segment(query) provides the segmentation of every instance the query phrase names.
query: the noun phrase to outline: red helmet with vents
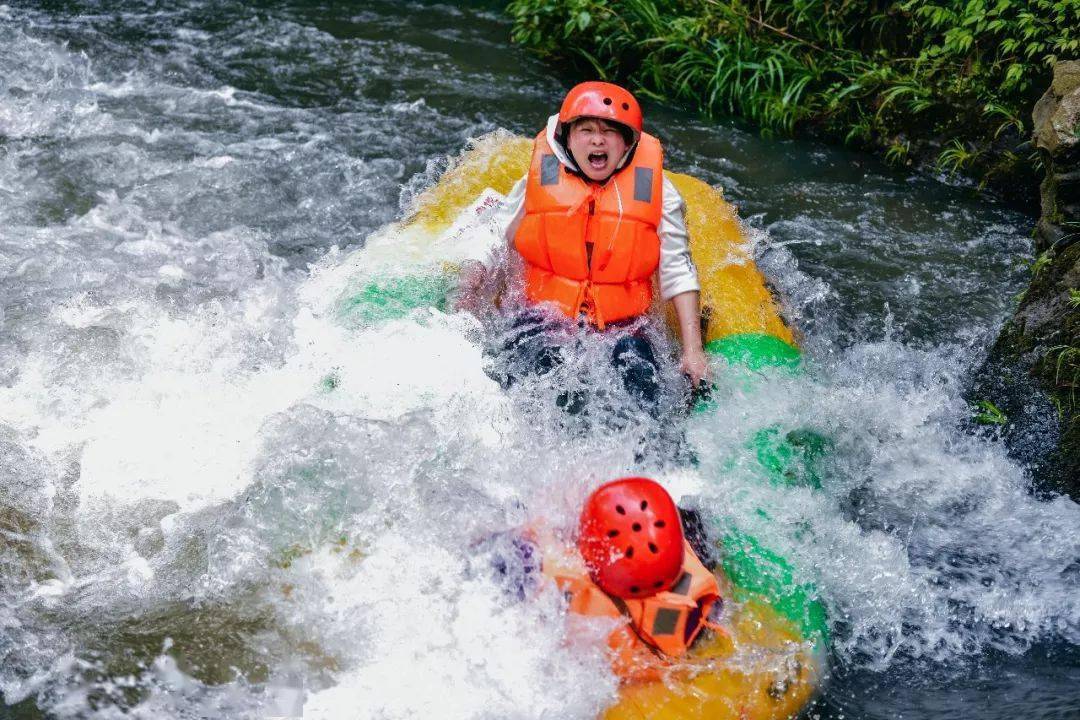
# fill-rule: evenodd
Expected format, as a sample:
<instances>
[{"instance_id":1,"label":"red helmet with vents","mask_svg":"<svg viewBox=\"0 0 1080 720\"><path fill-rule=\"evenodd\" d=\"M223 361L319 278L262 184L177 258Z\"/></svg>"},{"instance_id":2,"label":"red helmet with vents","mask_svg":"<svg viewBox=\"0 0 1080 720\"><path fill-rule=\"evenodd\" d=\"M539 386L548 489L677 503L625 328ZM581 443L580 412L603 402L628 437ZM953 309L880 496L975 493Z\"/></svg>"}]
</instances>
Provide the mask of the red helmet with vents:
<instances>
[{"instance_id":1,"label":"red helmet with vents","mask_svg":"<svg viewBox=\"0 0 1080 720\"><path fill-rule=\"evenodd\" d=\"M634 599L647 597L671 588L681 574L684 557L684 539L678 510L670 495L655 481L645 478L624 478L603 484L586 501L580 518L578 546L591 578L606 593L621 598Z\"/></svg>"},{"instance_id":2,"label":"red helmet with vents","mask_svg":"<svg viewBox=\"0 0 1080 720\"><path fill-rule=\"evenodd\" d=\"M595 117L623 124L632 129L637 136L642 132L643 126L642 111L637 101L629 91L615 84L598 81L590 81L579 84L570 90L563 101L559 114L560 123L566 124L580 117Z\"/></svg>"}]
</instances>

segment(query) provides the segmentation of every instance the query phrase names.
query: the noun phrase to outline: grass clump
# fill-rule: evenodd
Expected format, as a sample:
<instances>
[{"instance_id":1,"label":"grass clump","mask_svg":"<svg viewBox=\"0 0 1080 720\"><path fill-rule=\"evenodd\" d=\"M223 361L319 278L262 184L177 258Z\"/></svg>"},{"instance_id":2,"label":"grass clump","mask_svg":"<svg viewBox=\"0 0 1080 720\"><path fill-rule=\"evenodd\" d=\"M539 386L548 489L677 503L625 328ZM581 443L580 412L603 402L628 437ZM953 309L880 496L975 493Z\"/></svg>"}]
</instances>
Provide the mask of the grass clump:
<instances>
[{"instance_id":1,"label":"grass clump","mask_svg":"<svg viewBox=\"0 0 1080 720\"><path fill-rule=\"evenodd\" d=\"M1028 161L1016 149L1030 129L1027 122L1032 104L1048 84L1055 61L1080 57L1080 0L871 0L865 3L842 0L511 0L507 9L514 22L512 38L544 56L575 65L579 71L629 83L638 92L658 99L682 101L711 114L738 114L756 123L767 133L790 133L803 128L857 145L877 147L891 163L910 164L916 155L932 156L940 170L949 174L979 172L986 180Z\"/></svg>"},{"instance_id":2,"label":"grass clump","mask_svg":"<svg viewBox=\"0 0 1080 720\"><path fill-rule=\"evenodd\" d=\"M1080 347L1065 345L1058 345L1049 349L1048 356L1053 360L1054 374L1054 382L1058 387L1069 391L1070 399L1075 403L1075 395L1077 388L1080 388Z\"/></svg>"},{"instance_id":3,"label":"grass clump","mask_svg":"<svg viewBox=\"0 0 1080 720\"><path fill-rule=\"evenodd\" d=\"M977 403L973 413L972 418L977 424L984 425L1005 425L1008 421L1007 414L992 402L988 400L982 400Z\"/></svg>"}]
</instances>

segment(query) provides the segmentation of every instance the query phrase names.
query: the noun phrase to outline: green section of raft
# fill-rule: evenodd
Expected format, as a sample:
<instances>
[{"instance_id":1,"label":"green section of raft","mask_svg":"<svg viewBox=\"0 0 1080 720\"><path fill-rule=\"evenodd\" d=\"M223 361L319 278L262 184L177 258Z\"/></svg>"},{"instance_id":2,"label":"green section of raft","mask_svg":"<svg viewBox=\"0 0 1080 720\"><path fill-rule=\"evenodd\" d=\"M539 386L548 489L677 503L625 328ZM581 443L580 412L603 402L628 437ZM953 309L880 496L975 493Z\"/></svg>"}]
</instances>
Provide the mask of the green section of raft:
<instances>
[{"instance_id":1,"label":"green section of raft","mask_svg":"<svg viewBox=\"0 0 1080 720\"><path fill-rule=\"evenodd\" d=\"M761 598L795 625L806 640L826 646L829 639L828 619L824 606L818 599L818 592L814 584L797 582L794 569L788 560L752 536L733 528L728 528L722 535L722 568L736 590L736 600L743 600L750 596ZM784 433L779 426L770 426L756 432L747 443L770 486L785 488L807 487L821 489L821 474L820 463L831 447L831 442L823 436L810 430L800 429ZM767 520L771 514L760 507L757 512Z\"/></svg>"},{"instance_id":2,"label":"green section of raft","mask_svg":"<svg viewBox=\"0 0 1080 720\"><path fill-rule=\"evenodd\" d=\"M832 447L832 442L823 435L807 429L797 429L786 433L778 426L770 426L756 432L749 442L749 447L754 450L758 462L774 485L804 486L821 489L821 462Z\"/></svg>"},{"instance_id":3,"label":"green section of raft","mask_svg":"<svg viewBox=\"0 0 1080 720\"><path fill-rule=\"evenodd\" d=\"M824 647L829 641L828 617L824 606L817 598L818 592L812 584L798 582L790 562L752 536L735 529L729 529L721 535L722 569L733 585L738 602L753 596L765 601L796 626L806 640ZM801 429L784 432L780 426L771 426L754 432L747 444L771 485L783 487L805 486L817 489L821 487L821 461L832 445L827 438L811 430ZM712 357L722 357L730 366L741 367L755 372L773 368L795 374L801 370L802 354L798 348L775 336L763 333L743 333L730 335L708 343L704 350ZM705 401L696 408L696 412L708 412L716 401Z\"/></svg>"},{"instance_id":4,"label":"green section of raft","mask_svg":"<svg viewBox=\"0 0 1080 720\"><path fill-rule=\"evenodd\" d=\"M799 349L776 337L765 333L741 333L727 336L707 343L704 349L708 355L723 357L730 364L743 366L751 370L759 370L769 367L776 367L797 370L803 356Z\"/></svg>"},{"instance_id":5,"label":"green section of raft","mask_svg":"<svg viewBox=\"0 0 1080 720\"><path fill-rule=\"evenodd\" d=\"M357 292L346 297L340 305L342 316L369 324L402 318L415 308L432 307L445 311L449 306L448 298L456 286L457 278L454 273L433 271L429 274L379 278L368 283Z\"/></svg>"},{"instance_id":6,"label":"green section of raft","mask_svg":"<svg viewBox=\"0 0 1080 720\"><path fill-rule=\"evenodd\" d=\"M750 596L756 596L768 602L775 610L794 624L805 639L816 644L827 644L829 637L827 615L823 604L816 599L817 593L813 585L796 581L793 568L786 559L764 546L751 536L736 530L731 530L723 536L721 547L723 555L721 563L724 572L735 588L737 602L745 600Z\"/></svg>"}]
</instances>

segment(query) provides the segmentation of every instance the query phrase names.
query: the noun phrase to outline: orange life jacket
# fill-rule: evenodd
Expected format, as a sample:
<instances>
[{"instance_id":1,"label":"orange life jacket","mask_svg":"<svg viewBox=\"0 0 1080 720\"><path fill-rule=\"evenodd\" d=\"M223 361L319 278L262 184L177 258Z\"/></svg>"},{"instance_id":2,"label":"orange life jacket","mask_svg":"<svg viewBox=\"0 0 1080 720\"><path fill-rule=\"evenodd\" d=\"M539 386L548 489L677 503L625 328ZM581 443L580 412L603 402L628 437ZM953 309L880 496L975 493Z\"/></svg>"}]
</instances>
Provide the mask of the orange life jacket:
<instances>
[{"instance_id":1,"label":"orange life jacket","mask_svg":"<svg viewBox=\"0 0 1080 720\"><path fill-rule=\"evenodd\" d=\"M525 295L530 303L550 303L572 319L584 314L590 322L602 330L605 324L639 316L647 312L653 299L652 277L659 264L660 242L657 232L662 213L662 147L656 138L643 132L631 160L602 185L585 180L562 165L549 145L544 132L536 137L526 187L524 216L514 237L515 246L525 262Z\"/></svg>"},{"instance_id":2,"label":"orange life jacket","mask_svg":"<svg viewBox=\"0 0 1080 720\"><path fill-rule=\"evenodd\" d=\"M551 538L537 538L543 560L543 573L554 580L567 597L570 612L581 616L610 618L623 621L607 637L613 671L625 681L641 681L658 679L674 659L686 654L705 626L712 626L708 616L721 595L717 579L700 561L689 544L685 542L685 555L681 576L672 589L642 600L613 598L602 591L589 577L578 554L571 549L553 547Z\"/></svg>"}]
</instances>

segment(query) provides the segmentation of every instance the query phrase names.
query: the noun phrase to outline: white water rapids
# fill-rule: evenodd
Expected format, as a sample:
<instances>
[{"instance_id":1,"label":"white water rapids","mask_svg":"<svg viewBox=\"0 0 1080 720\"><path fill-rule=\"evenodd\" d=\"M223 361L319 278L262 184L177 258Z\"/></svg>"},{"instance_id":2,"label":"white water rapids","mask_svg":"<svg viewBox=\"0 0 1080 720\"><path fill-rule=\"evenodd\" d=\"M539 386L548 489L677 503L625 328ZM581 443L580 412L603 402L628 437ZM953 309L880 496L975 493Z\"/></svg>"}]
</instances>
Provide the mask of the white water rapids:
<instances>
[{"instance_id":1,"label":"white water rapids","mask_svg":"<svg viewBox=\"0 0 1080 720\"><path fill-rule=\"evenodd\" d=\"M596 644L564 641L557 593L523 604L506 599L477 567L471 546L479 538L541 514L566 523L591 485L625 473L651 472L713 514L769 542L820 590L834 630L834 668L899 684L958 678L988 658L1021 658L1034 647L1080 645L1080 509L1070 498L1035 498L1025 473L992 438L967 434L964 385L1017 280L1006 271L1026 251L1025 228L1010 214L878 176L860 186L829 175L847 160L782 144L760 176L718 156L727 144L748 155L756 141L734 129L664 115L674 167L722 184L748 204L760 263L807 334L808 373L747 384L717 366L719 408L689 424L698 467L639 467L632 439L602 430L568 434L551 402L557 387L507 393L485 373L485 328L470 316L429 309L373 326L344 320L338 305L371 260L365 241L395 218L471 136L541 122L560 88L494 44L504 27L493 12L440 5L380 4L338 18L329 7L250 10L244 4L117 2L72 9L0 6L0 693L5 704L57 718L235 718L300 715L306 718L593 718L616 688ZM772 425L815 428L834 440L821 490L775 488L755 482L749 432ZM808 158L796 194L784 158L798 151Z\"/></svg>"}]
</instances>

